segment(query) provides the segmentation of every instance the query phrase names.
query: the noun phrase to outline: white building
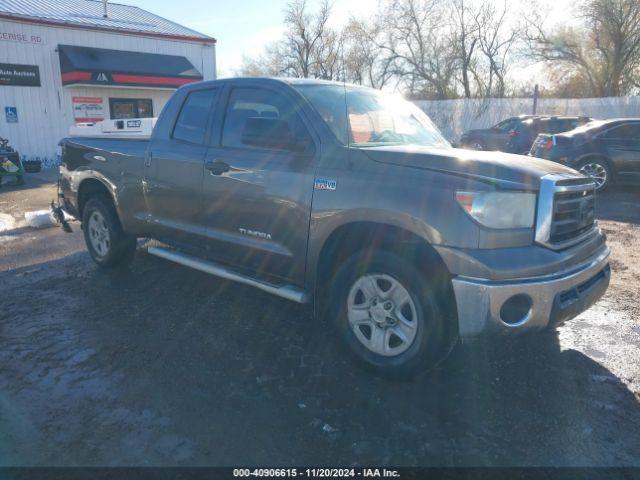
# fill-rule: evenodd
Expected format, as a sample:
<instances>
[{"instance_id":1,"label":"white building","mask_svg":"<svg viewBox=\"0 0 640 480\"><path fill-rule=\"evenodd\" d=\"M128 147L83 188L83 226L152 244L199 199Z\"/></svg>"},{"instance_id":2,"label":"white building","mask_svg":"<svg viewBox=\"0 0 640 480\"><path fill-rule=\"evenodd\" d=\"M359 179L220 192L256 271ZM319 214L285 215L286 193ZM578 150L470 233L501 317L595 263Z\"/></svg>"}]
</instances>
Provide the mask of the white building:
<instances>
[{"instance_id":1,"label":"white building","mask_svg":"<svg viewBox=\"0 0 640 480\"><path fill-rule=\"evenodd\" d=\"M158 115L175 88L186 83L216 78L215 39L194 31L136 7L93 0L0 0L0 137L7 138L25 159L41 159L46 165L57 162L57 142L68 134L69 127L76 123L114 118L152 117Z\"/></svg>"}]
</instances>

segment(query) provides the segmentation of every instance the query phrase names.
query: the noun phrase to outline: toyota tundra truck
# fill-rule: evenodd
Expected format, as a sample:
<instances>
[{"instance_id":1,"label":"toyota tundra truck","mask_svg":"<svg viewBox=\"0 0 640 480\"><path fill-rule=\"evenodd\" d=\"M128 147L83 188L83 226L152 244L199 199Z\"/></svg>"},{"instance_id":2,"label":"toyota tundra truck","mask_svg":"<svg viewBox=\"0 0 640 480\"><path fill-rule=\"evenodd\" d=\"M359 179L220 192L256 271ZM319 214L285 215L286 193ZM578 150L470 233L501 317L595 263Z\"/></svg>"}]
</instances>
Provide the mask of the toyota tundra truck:
<instances>
[{"instance_id":1,"label":"toyota tundra truck","mask_svg":"<svg viewBox=\"0 0 640 480\"><path fill-rule=\"evenodd\" d=\"M592 180L563 165L532 157L452 148L423 111L399 97L363 87L313 80L237 78L191 84L178 89L165 106L149 138L68 137L61 141L62 155L59 183L59 208L80 221L89 254L100 267L112 267L131 261L140 237L155 239L147 253L232 281L244 283L293 302L312 303L316 320L330 322L359 360L389 375L411 375L439 361L459 339L516 335L550 329L586 310L605 293L610 280L609 249L595 219L595 186Z\"/></svg>"}]
</instances>

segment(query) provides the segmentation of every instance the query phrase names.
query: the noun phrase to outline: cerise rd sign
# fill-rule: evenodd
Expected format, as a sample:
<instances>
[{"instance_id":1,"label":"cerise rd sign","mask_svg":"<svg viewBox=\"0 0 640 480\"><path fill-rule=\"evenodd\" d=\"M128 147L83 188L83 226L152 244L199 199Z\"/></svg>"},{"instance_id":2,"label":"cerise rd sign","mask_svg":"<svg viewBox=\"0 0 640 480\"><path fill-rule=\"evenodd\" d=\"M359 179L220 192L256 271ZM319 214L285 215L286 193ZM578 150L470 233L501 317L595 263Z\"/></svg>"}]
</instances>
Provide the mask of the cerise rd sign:
<instances>
[{"instance_id":1,"label":"cerise rd sign","mask_svg":"<svg viewBox=\"0 0 640 480\"><path fill-rule=\"evenodd\" d=\"M15 32L4 31L0 30L0 41L4 41L42 45L45 43L43 38L37 35L31 35L23 33Z\"/></svg>"}]
</instances>

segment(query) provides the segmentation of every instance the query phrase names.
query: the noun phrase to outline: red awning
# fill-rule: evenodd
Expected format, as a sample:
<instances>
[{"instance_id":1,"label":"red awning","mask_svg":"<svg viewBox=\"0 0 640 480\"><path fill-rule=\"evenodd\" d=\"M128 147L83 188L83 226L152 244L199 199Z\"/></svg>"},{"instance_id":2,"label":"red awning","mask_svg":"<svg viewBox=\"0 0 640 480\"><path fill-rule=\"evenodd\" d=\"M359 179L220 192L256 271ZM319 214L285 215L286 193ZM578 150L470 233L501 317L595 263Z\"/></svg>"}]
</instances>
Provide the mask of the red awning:
<instances>
[{"instance_id":1,"label":"red awning","mask_svg":"<svg viewBox=\"0 0 640 480\"><path fill-rule=\"evenodd\" d=\"M180 56L102 49L62 45L58 46L63 85L69 85L86 84L108 86L116 85L129 86L138 86L162 88L174 88L204 79L201 74L185 57Z\"/></svg>"}]
</instances>

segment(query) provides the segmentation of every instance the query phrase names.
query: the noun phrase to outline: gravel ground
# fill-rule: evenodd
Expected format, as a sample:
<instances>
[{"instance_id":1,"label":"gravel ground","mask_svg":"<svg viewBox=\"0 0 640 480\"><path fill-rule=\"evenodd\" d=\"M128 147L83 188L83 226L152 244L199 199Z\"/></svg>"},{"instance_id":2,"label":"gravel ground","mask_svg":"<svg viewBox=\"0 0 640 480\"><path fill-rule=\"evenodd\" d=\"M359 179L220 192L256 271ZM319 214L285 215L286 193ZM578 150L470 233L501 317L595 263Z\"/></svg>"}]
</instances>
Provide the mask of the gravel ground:
<instances>
[{"instance_id":1,"label":"gravel ground","mask_svg":"<svg viewBox=\"0 0 640 480\"><path fill-rule=\"evenodd\" d=\"M326 326L313 321L310 309L149 256L141 248L129 269L102 272L91 263L76 223L72 235L55 228L35 230L23 226L0 234L0 284L3 293L0 312L0 465L120 466L125 465L384 465L640 466L640 257L640 191L629 189L601 196L598 213L613 251L611 288L596 306L556 331L513 340L460 346L436 372L411 382L390 382L358 369ZM27 176L26 187L1 187L0 212L20 222L25 211L45 208L54 195L54 173Z\"/></svg>"}]
</instances>

